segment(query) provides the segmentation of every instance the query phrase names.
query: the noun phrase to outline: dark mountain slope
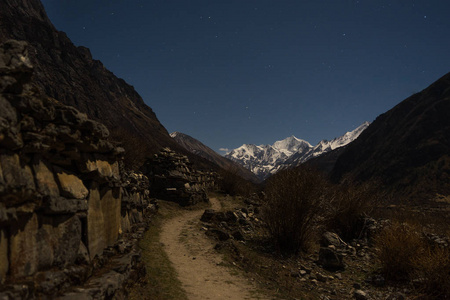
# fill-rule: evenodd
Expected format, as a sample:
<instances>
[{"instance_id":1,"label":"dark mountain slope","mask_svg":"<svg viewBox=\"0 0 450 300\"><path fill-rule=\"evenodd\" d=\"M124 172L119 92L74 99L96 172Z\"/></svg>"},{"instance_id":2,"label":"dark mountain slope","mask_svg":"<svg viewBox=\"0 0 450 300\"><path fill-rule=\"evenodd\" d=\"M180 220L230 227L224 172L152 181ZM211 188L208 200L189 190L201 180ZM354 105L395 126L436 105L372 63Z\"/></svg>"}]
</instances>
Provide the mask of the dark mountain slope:
<instances>
[{"instance_id":1,"label":"dark mountain slope","mask_svg":"<svg viewBox=\"0 0 450 300\"><path fill-rule=\"evenodd\" d=\"M180 152L186 152L171 138L166 130L160 123L151 108L146 105L134 88L105 68L100 61L92 59L89 49L75 46L64 32L57 31L48 18L42 5L39 0L9 0L0 2L0 42L10 39L24 40L29 43L30 60L35 67L34 80L38 88L48 95L67 105L73 106L85 113L91 118L101 121L110 129L113 139L123 142L128 154L128 161L136 163L140 162L144 156L157 152L161 147L169 147ZM210 167L206 161L193 158L206 168Z\"/></svg>"},{"instance_id":2,"label":"dark mountain slope","mask_svg":"<svg viewBox=\"0 0 450 300\"><path fill-rule=\"evenodd\" d=\"M332 179L336 181L342 181L346 178L360 182L376 180L397 196L404 196L409 198L426 199L432 197L437 193L446 195L450 194L450 73L441 78L423 91L408 98L387 112L381 115L352 143L348 146L338 158L331 174Z\"/></svg>"},{"instance_id":3,"label":"dark mountain slope","mask_svg":"<svg viewBox=\"0 0 450 300\"><path fill-rule=\"evenodd\" d=\"M242 177L253 182L259 182L260 180L250 171L238 164L220 155L213 150L202 143L196 139L186 134L178 132L174 132L169 135L179 144L190 152L195 154L208 160L216 164L222 168L226 170L232 170L236 169L237 173Z\"/></svg>"}]
</instances>

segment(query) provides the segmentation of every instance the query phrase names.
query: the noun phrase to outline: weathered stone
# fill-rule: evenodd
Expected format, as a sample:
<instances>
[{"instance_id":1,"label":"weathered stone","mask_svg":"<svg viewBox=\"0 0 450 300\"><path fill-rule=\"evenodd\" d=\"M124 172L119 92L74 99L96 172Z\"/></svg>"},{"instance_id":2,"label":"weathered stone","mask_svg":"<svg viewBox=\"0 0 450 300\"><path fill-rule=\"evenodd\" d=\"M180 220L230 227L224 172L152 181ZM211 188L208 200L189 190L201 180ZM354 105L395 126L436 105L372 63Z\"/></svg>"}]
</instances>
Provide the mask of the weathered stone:
<instances>
[{"instance_id":1,"label":"weathered stone","mask_svg":"<svg viewBox=\"0 0 450 300\"><path fill-rule=\"evenodd\" d=\"M353 295L356 300L365 300L369 299L366 292L365 292L361 290L355 290Z\"/></svg>"},{"instance_id":2,"label":"weathered stone","mask_svg":"<svg viewBox=\"0 0 450 300\"><path fill-rule=\"evenodd\" d=\"M54 258L53 265L64 266L75 262L78 254L78 250L81 239L81 223L78 217L74 216L69 218L65 220L65 216L58 218L52 217L51 220L52 222L47 229L49 233L50 231L51 240L53 240L54 250Z\"/></svg>"},{"instance_id":3,"label":"weathered stone","mask_svg":"<svg viewBox=\"0 0 450 300\"><path fill-rule=\"evenodd\" d=\"M6 100L3 96L0 95L0 118L4 119L8 125L15 125L17 122L17 114L15 109L11 106L10 102ZM2 128L0 126L0 132Z\"/></svg>"},{"instance_id":4,"label":"weathered stone","mask_svg":"<svg viewBox=\"0 0 450 300\"><path fill-rule=\"evenodd\" d=\"M88 131L101 138L106 138L110 135L109 131L106 126L101 123L98 122L93 120L86 120L83 124L83 129L87 130Z\"/></svg>"},{"instance_id":5,"label":"weathered stone","mask_svg":"<svg viewBox=\"0 0 450 300\"><path fill-rule=\"evenodd\" d=\"M4 180L2 168L1 163L1 158L0 160L0 191L1 193L3 188L4 189L5 182Z\"/></svg>"},{"instance_id":6,"label":"weathered stone","mask_svg":"<svg viewBox=\"0 0 450 300\"><path fill-rule=\"evenodd\" d=\"M36 236L38 228L38 220L36 214L33 214L29 220L20 220L25 224L14 230L12 235L10 238L10 275L13 277L19 277L31 275L38 270L38 252L43 250L36 247Z\"/></svg>"},{"instance_id":7,"label":"weathered stone","mask_svg":"<svg viewBox=\"0 0 450 300\"><path fill-rule=\"evenodd\" d=\"M47 200L45 204L44 212L47 214L63 214L74 213L82 211L87 211L88 207L87 200L83 199L68 199L61 197L52 197Z\"/></svg>"},{"instance_id":8,"label":"weathered stone","mask_svg":"<svg viewBox=\"0 0 450 300\"><path fill-rule=\"evenodd\" d=\"M101 254L105 247L113 245L118 236L121 223L121 203L120 199L121 191L119 188L103 190L101 195L96 185L91 189L88 204L88 240L88 247L91 260L96 255Z\"/></svg>"},{"instance_id":9,"label":"weathered stone","mask_svg":"<svg viewBox=\"0 0 450 300\"><path fill-rule=\"evenodd\" d=\"M335 246L337 248L341 246L342 245L341 241L342 241L340 237L335 233L329 232L325 232L322 236L320 241L320 245L323 247L327 247L331 245Z\"/></svg>"},{"instance_id":10,"label":"weathered stone","mask_svg":"<svg viewBox=\"0 0 450 300\"><path fill-rule=\"evenodd\" d=\"M88 264L90 261L89 253L88 250L85 245L81 240L80 243L76 259L76 262L84 264Z\"/></svg>"},{"instance_id":11,"label":"weathered stone","mask_svg":"<svg viewBox=\"0 0 450 300\"><path fill-rule=\"evenodd\" d=\"M0 92L5 93L18 94L22 93L24 85L30 81L33 69L28 57L28 46L26 42L13 40L9 40L0 46L0 74L2 78L0 85Z\"/></svg>"},{"instance_id":12,"label":"weathered stone","mask_svg":"<svg viewBox=\"0 0 450 300\"><path fill-rule=\"evenodd\" d=\"M76 176L72 174L68 174L61 170L57 174L58 181L60 185L61 191L61 195L70 198L80 199L84 199L88 196L89 192L83 183L81 179Z\"/></svg>"},{"instance_id":13,"label":"weathered stone","mask_svg":"<svg viewBox=\"0 0 450 300\"><path fill-rule=\"evenodd\" d=\"M81 239L81 223L77 216L67 216L40 218L34 213L27 221L20 220L19 224L13 226L10 242L11 253L10 254L10 272L13 277L21 277L31 275L40 269L44 269L53 266L64 266L75 262L79 244Z\"/></svg>"},{"instance_id":14,"label":"weathered stone","mask_svg":"<svg viewBox=\"0 0 450 300\"><path fill-rule=\"evenodd\" d=\"M8 250L8 239L4 230L0 230L0 284L2 284L9 269Z\"/></svg>"},{"instance_id":15,"label":"weathered stone","mask_svg":"<svg viewBox=\"0 0 450 300\"><path fill-rule=\"evenodd\" d=\"M319 251L319 264L321 264L323 268L332 270L341 269L345 267L344 263L343 262L343 257L341 254L334 250L327 247L321 247Z\"/></svg>"},{"instance_id":16,"label":"weathered stone","mask_svg":"<svg viewBox=\"0 0 450 300\"><path fill-rule=\"evenodd\" d=\"M53 172L51 172L46 163L41 160L35 160L33 163L33 167L38 188L38 191L44 195L47 195L52 197L56 197L60 195L59 189L54 177Z\"/></svg>"},{"instance_id":17,"label":"weathered stone","mask_svg":"<svg viewBox=\"0 0 450 300\"><path fill-rule=\"evenodd\" d=\"M230 235L224 231L219 229L211 229L205 232L206 235L215 237L220 241L225 241L229 239L230 237Z\"/></svg>"},{"instance_id":18,"label":"weathered stone","mask_svg":"<svg viewBox=\"0 0 450 300\"><path fill-rule=\"evenodd\" d=\"M131 227L129 218L128 213L129 212L125 212L121 219L121 226L119 232L120 233L125 233L130 231Z\"/></svg>"},{"instance_id":19,"label":"weathered stone","mask_svg":"<svg viewBox=\"0 0 450 300\"><path fill-rule=\"evenodd\" d=\"M120 175L118 166L118 162L116 161L112 164L104 160L98 159L92 157L80 166L80 170L83 172L92 172L97 171L99 175L104 177L111 178L118 180L120 179Z\"/></svg>"},{"instance_id":20,"label":"weathered stone","mask_svg":"<svg viewBox=\"0 0 450 300\"><path fill-rule=\"evenodd\" d=\"M201 219L200 220L204 222L210 222L214 216L216 212L215 210L211 209L206 209L201 217Z\"/></svg>"},{"instance_id":21,"label":"weathered stone","mask_svg":"<svg viewBox=\"0 0 450 300\"><path fill-rule=\"evenodd\" d=\"M31 169L29 166L21 164L19 157L16 153L11 155L0 155L0 163L2 167L3 175L3 179L7 187L7 188L21 190L35 190L34 180Z\"/></svg>"}]
</instances>

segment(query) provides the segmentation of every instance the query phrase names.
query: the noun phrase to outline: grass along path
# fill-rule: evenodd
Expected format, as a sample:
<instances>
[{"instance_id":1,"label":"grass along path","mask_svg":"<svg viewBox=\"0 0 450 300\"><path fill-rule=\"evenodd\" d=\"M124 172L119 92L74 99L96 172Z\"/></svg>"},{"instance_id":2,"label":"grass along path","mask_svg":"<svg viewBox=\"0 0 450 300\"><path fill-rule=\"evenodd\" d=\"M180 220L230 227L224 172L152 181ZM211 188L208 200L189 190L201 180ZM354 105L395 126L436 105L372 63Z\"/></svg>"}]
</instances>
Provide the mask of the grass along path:
<instances>
[{"instance_id":1,"label":"grass along path","mask_svg":"<svg viewBox=\"0 0 450 300\"><path fill-rule=\"evenodd\" d=\"M134 300L148 300L152 299L165 300L184 300L188 299L186 293L177 277L177 273L169 259L160 240L161 227L164 220L171 218L179 214L179 206L172 203L160 203L161 207L158 214L147 232L139 243L142 253L142 258L146 268L146 274L145 278L141 278L140 282L134 285L129 294L129 299Z\"/></svg>"}]
</instances>

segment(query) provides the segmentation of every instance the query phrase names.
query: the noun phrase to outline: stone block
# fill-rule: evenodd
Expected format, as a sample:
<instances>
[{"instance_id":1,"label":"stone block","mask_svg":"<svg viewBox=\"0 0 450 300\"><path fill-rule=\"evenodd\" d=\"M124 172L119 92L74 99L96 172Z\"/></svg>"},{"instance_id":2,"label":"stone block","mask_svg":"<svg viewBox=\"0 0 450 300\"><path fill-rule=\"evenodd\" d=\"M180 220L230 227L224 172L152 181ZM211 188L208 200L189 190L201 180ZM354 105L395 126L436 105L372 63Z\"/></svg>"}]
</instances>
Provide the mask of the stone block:
<instances>
[{"instance_id":1,"label":"stone block","mask_svg":"<svg viewBox=\"0 0 450 300\"><path fill-rule=\"evenodd\" d=\"M98 186L94 185L90 192L88 203L89 206L87 219L88 241L88 248L91 259L102 252L105 247L113 245L117 240L121 224L121 188L105 189L100 192Z\"/></svg>"},{"instance_id":2,"label":"stone block","mask_svg":"<svg viewBox=\"0 0 450 300\"><path fill-rule=\"evenodd\" d=\"M61 195L67 197L67 198L84 199L88 196L89 192L87 188L84 185L81 179L76 176L72 174L69 174L61 170L57 172L58 183L59 182L61 190Z\"/></svg>"},{"instance_id":3,"label":"stone block","mask_svg":"<svg viewBox=\"0 0 450 300\"><path fill-rule=\"evenodd\" d=\"M120 233L125 233L130 231L131 227L130 223L129 216L128 212L124 212L126 213L122 216L121 221Z\"/></svg>"},{"instance_id":4,"label":"stone block","mask_svg":"<svg viewBox=\"0 0 450 300\"><path fill-rule=\"evenodd\" d=\"M4 230L0 230L0 283L1 285L4 281L9 268L8 249L8 239Z\"/></svg>"},{"instance_id":5,"label":"stone block","mask_svg":"<svg viewBox=\"0 0 450 300\"><path fill-rule=\"evenodd\" d=\"M0 155L0 162L2 169L3 175L3 179L7 187L13 189L17 189L24 190L22 189L31 190L35 190L34 180L31 169L28 165L21 164L19 157L16 153L11 155Z\"/></svg>"},{"instance_id":6,"label":"stone block","mask_svg":"<svg viewBox=\"0 0 450 300\"><path fill-rule=\"evenodd\" d=\"M60 195L60 192L57 184L55 180L53 172L49 168L46 163L41 160L35 160L32 165L35 173L35 178L37 183L37 187L38 191L44 195L47 195L52 197L56 197Z\"/></svg>"},{"instance_id":7,"label":"stone block","mask_svg":"<svg viewBox=\"0 0 450 300\"><path fill-rule=\"evenodd\" d=\"M26 219L20 219L18 223L11 226L10 249L10 273L13 278L18 278L31 275L37 271L55 266L64 266L74 263L77 257L79 246L81 239L81 223L78 217L66 215L62 216L43 217L39 218L37 214L32 214L30 218Z\"/></svg>"},{"instance_id":8,"label":"stone block","mask_svg":"<svg viewBox=\"0 0 450 300\"><path fill-rule=\"evenodd\" d=\"M103 156L97 155L85 155L84 158L86 161L79 164L80 171L85 173L97 171L99 175L103 177L117 179L115 180L120 180L120 176L119 165L117 161L113 163L108 162Z\"/></svg>"},{"instance_id":9,"label":"stone block","mask_svg":"<svg viewBox=\"0 0 450 300\"><path fill-rule=\"evenodd\" d=\"M120 225L121 217L121 188L114 188L112 189L108 189L103 195L101 200L103 204L104 215L105 225L105 234L106 238L107 246L112 246L116 241L118 237Z\"/></svg>"},{"instance_id":10,"label":"stone block","mask_svg":"<svg viewBox=\"0 0 450 300\"><path fill-rule=\"evenodd\" d=\"M77 257L80 243L81 243L81 222L77 216L63 216L48 218L43 221L49 220L48 224L44 224L40 230L40 231L45 230L49 236L49 241L38 241L38 244L50 243L53 247L53 261L52 265L61 266L65 266L74 263Z\"/></svg>"},{"instance_id":11,"label":"stone block","mask_svg":"<svg viewBox=\"0 0 450 300\"><path fill-rule=\"evenodd\" d=\"M2 191L2 187L4 188L5 183L4 179L3 174L1 163L1 159L0 161L0 192Z\"/></svg>"},{"instance_id":12,"label":"stone block","mask_svg":"<svg viewBox=\"0 0 450 300\"><path fill-rule=\"evenodd\" d=\"M87 211L88 207L88 201L84 199L68 199L61 197L53 197L48 199L48 200L45 204L44 213L49 214L63 214L74 213L83 211Z\"/></svg>"},{"instance_id":13,"label":"stone block","mask_svg":"<svg viewBox=\"0 0 450 300\"><path fill-rule=\"evenodd\" d=\"M38 249L36 242L36 237L38 229L38 219L36 214L33 214L29 219L25 220L22 218L16 228L13 228L10 240L10 275L13 277L21 277L31 275L38 270L38 252L47 250L45 249Z\"/></svg>"},{"instance_id":14,"label":"stone block","mask_svg":"<svg viewBox=\"0 0 450 300\"><path fill-rule=\"evenodd\" d=\"M104 220L101 202L100 192L99 191L98 186L94 186L90 191L88 202L87 228L88 242L88 247L90 258L94 258L96 254L101 254L103 250L106 246L106 242L105 238L103 234Z\"/></svg>"}]
</instances>

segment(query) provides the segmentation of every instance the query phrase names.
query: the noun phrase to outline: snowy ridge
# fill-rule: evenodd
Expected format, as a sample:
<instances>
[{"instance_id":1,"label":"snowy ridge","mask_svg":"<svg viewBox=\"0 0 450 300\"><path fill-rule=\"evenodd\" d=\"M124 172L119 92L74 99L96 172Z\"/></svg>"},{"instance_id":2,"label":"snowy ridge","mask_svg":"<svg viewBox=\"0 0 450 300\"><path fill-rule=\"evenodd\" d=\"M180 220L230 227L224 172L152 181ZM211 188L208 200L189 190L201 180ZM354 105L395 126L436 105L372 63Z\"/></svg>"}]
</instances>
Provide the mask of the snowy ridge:
<instances>
[{"instance_id":1,"label":"snowy ridge","mask_svg":"<svg viewBox=\"0 0 450 300\"><path fill-rule=\"evenodd\" d=\"M314 148L309 142L292 136L276 142L272 145L261 145L245 144L240 147L233 150L225 156L225 157L238 163L251 171L261 179L264 179L278 171L280 168L298 165L312 158L316 157L333 150L344 146L356 139L371 123L365 122L354 130L347 133L330 141L324 140L320 141Z\"/></svg>"}]
</instances>

